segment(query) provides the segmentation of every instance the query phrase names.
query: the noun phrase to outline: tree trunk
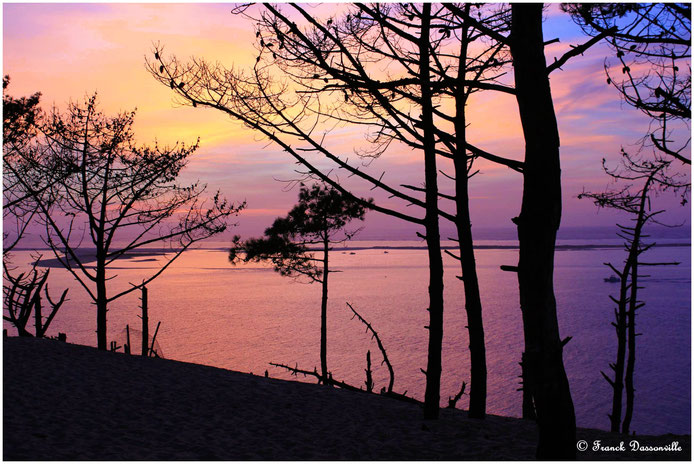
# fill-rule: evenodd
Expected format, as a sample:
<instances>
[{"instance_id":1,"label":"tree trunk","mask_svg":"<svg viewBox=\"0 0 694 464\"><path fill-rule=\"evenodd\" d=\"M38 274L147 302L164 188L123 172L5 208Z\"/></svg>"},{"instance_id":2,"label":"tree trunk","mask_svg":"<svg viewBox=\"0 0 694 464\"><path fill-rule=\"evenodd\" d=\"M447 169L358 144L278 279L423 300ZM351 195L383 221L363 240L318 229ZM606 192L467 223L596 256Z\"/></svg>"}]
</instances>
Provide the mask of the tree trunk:
<instances>
[{"instance_id":1,"label":"tree trunk","mask_svg":"<svg viewBox=\"0 0 694 464\"><path fill-rule=\"evenodd\" d=\"M26 328L19 326L15 326L17 329L19 338L20 337L33 337L33 336Z\"/></svg>"},{"instance_id":2,"label":"tree trunk","mask_svg":"<svg viewBox=\"0 0 694 464\"><path fill-rule=\"evenodd\" d=\"M646 210L649 200L648 193L652 182L656 172L653 172L648 178L642 190L639 206L639 210L637 218L630 250L629 257L631 264L631 282L629 302L629 308L627 312L628 344L628 354L625 377L625 386L626 402L624 419L622 423L622 433L627 435L630 431L630 425L633 414L634 400L634 387L633 378L635 367L635 341L636 337L635 324L635 314L637 309L643 305L638 303L638 257L641 251L641 239L643 227L646 221Z\"/></svg>"},{"instance_id":3,"label":"tree trunk","mask_svg":"<svg viewBox=\"0 0 694 464\"><path fill-rule=\"evenodd\" d=\"M107 350L107 306L106 283L105 260L101 253L97 253L96 280L96 289L97 297L96 301L97 311L97 345L99 350Z\"/></svg>"},{"instance_id":4,"label":"tree trunk","mask_svg":"<svg viewBox=\"0 0 694 464\"><path fill-rule=\"evenodd\" d=\"M468 323L470 357L471 361L469 417L484 418L486 413L487 374L486 361L486 353L482 315L482 309L473 243L469 205L468 159L466 148L466 119L465 108L467 101L467 95L464 91L464 85L468 45L467 38L467 25L461 31L461 49L459 61L458 84L456 95L456 107L455 124L457 152L454 159L456 198L456 222L459 244L460 258L465 297L465 306ZM465 5L467 13L470 5Z\"/></svg>"},{"instance_id":5,"label":"tree trunk","mask_svg":"<svg viewBox=\"0 0 694 464\"><path fill-rule=\"evenodd\" d=\"M321 318L320 358L321 364L321 371L324 382L327 384L328 380L327 355L327 313L328 291L328 283L329 265L328 261L329 243L327 233L324 239L323 271L322 282Z\"/></svg>"},{"instance_id":6,"label":"tree trunk","mask_svg":"<svg viewBox=\"0 0 694 464\"><path fill-rule=\"evenodd\" d=\"M521 377L523 386L522 391L522 418L528 420L535 420L537 419L533 397L529 386L526 386L525 382L530 376L527 357L525 353L522 353L520 365L521 367Z\"/></svg>"},{"instance_id":7,"label":"tree trunk","mask_svg":"<svg viewBox=\"0 0 694 464\"><path fill-rule=\"evenodd\" d=\"M457 225L465 299L465 305L470 345L469 344L471 364L469 416L475 418L484 418L486 414L487 379L486 354L481 301L474 252L469 210L467 186L465 186L464 196L461 190L457 189L458 216ZM458 171L457 178L462 176L467 178L467 173Z\"/></svg>"},{"instance_id":8,"label":"tree trunk","mask_svg":"<svg viewBox=\"0 0 694 464\"><path fill-rule=\"evenodd\" d=\"M41 305L42 307L40 293L41 287L37 287L37 292L34 303L35 328L35 337L40 339L43 335L42 320Z\"/></svg>"},{"instance_id":9,"label":"tree trunk","mask_svg":"<svg viewBox=\"0 0 694 464\"><path fill-rule=\"evenodd\" d=\"M556 234L561 219L561 189L558 128L554 110L544 54L542 28L542 4L512 4L511 49L514 66L516 93L525 142L524 180L521 213L514 221L517 226L520 247L518 273L521 311L523 318L525 341L525 360L527 377L524 381L524 387L529 389L535 405L539 430L537 459L575 459L576 446L575 433L575 413L562 358L562 344L559 334L553 285L553 271Z\"/></svg>"},{"instance_id":10,"label":"tree trunk","mask_svg":"<svg viewBox=\"0 0 694 464\"><path fill-rule=\"evenodd\" d=\"M422 98L422 130L424 139L425 195L425 230L429 262L429 335L424 412L424 419L437 419L439 415L442 340L443 336L443 266L441 253L438 210L438 194L436 161L429 56L429 39L431 4L425 3L422 7L422 25L419 46L420 68L420 83Z\"/></svg>"},{"instance_id":11,"label":"tree trunk","mask_svg":"<svg viewBox=\"0 0 694 464\"><path fill-rule=\"evenodd\" d=\"M614 366L614 382L612 385L613 390L612 413L609 415L612 432L620 432L623 392L624 384L623 384L625 364L626 348L626 333L627 329L626 314L627 293L629 273L631 265L631 259L629 256L620 280L620 293L616 315L616 324L615 328L617 335L618 344L617 349L617 357Z\"/></svg>"},{"instance_id":12,"label":"tree trunk","mask_svg":"<svg viewBox=\"0 0 694 464\"><path fill-rule=\"evenodd\" d=\"M628 435L630 431L630 425L633 413L634 397L634 388L633 379L635 364L635 339L636 335L635 328L635 315L637 300L638 270L637 259L636 255L632 263L631 276L631 296L629 302L629 309L627 313L628 343L628 354L625 377L625 390L626 398L625 413L621 432ZM640 241L640 231L637 225L637 233L634 237L635 247Z\"/></svg>"}]
</instances>

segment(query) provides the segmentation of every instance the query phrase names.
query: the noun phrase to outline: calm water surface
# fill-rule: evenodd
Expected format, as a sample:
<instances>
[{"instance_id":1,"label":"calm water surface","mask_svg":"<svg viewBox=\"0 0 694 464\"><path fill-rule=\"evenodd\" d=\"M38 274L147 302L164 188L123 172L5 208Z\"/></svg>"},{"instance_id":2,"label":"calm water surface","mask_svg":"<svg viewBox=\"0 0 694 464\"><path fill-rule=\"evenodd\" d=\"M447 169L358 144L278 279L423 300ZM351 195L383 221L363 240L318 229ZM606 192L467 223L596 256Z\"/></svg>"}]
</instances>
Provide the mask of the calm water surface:
<instances>
[{"instance_id":1,"label":"calm water surface","mask_svg":"<svg viewBox=\"0 0 694 464\"><path fill-rule=\"evenodd\" d=\"M282 277L263 265L229 266L224 250L202 249L187 252L149 287L151 332L159 321L163 322L157 338L167 358L262 374L267 369L272 377L291 378L285 371L269 366L269 362L284 363L311 370L319 365L320 286ZM332 252L331 261L339 273L331 274L328 322L328 365L335 378L363 386L366 351L371 350L376 390L388 384L388 373L376 344L344 303L349 302L378 330L395 370L395 390L423 399L425 380L420 368L426 368L427 324L427 257L424 249L361 249ZM690 329L690 247L663 247L649 250L648 261L681 261L682 265L649 269L641 295L646 304L637 316L637 329L644 334L637 339L636 403L632 427L639 434L690 433L691 352ZM613 307L607 295L616 295L619 285L603 282L611 273L602 263L609 261L621 267L622 249L557 250L555 281L561 337L573 336L563 354L580 427L608 428L612 392L599 371L609 372L608 363L614 361L616 341L613 326ZM500 264L517 264L517 249L485 249L477 251L488 359L488 412L517 417L521 411L518 364L523 344L516 274L499 271ZM442 405L460 389L461 382L469 380L469 355L462 283L454 277L460 273L457 261L445 256L445 319L443 353ZM64 269L53 269L48 283L53 293L70 286L69 301L56 317L48 333L66 332L70 342L95 346L95 311L84 292ZM137 293L112 303L109 313L109 339L121 338L126 325L140 327ZM119 261L112 284L113 292L139 282L157 267L151 256ZM353 242L350 246L421 245L421 243ZM14 252L14 262L20 265L31 260L29 251ZM458 404L467 409L467 395Z\"/></svg>"}]
</instances>

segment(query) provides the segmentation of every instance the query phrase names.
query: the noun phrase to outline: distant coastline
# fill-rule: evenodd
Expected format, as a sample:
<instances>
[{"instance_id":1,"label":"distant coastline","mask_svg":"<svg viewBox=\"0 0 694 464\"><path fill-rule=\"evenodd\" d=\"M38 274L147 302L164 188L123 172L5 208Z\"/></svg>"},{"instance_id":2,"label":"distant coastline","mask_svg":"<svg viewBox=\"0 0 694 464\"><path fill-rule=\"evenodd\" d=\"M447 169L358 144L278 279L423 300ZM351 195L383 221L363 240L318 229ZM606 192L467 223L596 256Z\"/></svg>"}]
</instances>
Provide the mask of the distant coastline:
<instances>
[{"instance_id":1,"label":"distant coastline","mask_svg":"<svg viewBox=\"0 0 694 464\"><path fill-rule=\"evenodd\" d=\"M350 245L333 247L333 251L344 252L352 252L370 250L394 251L413 250L426 250L426 245L368 245L361 246L357 240ZM144 248L127 253L120 257L119 260L132 260L136 262L144 262L156 260L152 256L164 255L174 251L168 248L157 247L155 248ZM557 244L556 251L573 251L607 249L622 249L624 244L596 243L594 244ZM475 245L474 248L480 250L515 250L519 248L517 244L497 244ZM94 250L84 248L77 251L80 260L85 264L96 260ZM692 243L679 242L675 243L656 243L653 247L664 248L690 248ZM49 268L63 267L56 258L41 259L41 266ZM218 246L202 246L190 250L215 251L226 252L229 248ZM50 249L24 248L15 248L16 251L50 252ZM457 250L457 245L443 245L440 247L444 250ZM312 248L311 251L319 251Z\"/></svg>"},{"instance_id":2,"label":"distant coastline","mask_svg":"<svg viewBox=\"0 0 694 464\"><path fill-rule=\"evenodd\" d=\"M376 250L426 250L426 245L418 246L390 246L386 245L380 246L362 246L358 246L339 247L335 247L334 250L339 251ZM571 245L567 244L565 245L557 245L555 250L572 250L605 249L623 248L623 244L591 244ZM513 245L473 245L474 249L494 250L517 249L519 248L517 244ZM692 243L675 243L667 244L655 244L654 247L690 247ZM441 248L450 250L459 248L456 245L442 245Z\"/></svg>"}]
</instances>

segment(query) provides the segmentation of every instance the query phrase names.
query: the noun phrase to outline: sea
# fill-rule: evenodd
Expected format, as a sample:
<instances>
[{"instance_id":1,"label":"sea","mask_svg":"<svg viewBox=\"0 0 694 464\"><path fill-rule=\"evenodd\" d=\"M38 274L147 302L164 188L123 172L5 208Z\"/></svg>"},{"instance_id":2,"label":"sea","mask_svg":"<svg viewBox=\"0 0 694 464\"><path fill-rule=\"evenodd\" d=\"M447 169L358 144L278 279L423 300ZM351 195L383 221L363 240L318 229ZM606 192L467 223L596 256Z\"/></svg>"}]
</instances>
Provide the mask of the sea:
<instances>
[{"instance_id":1,"label":"sea","mask_svg":"<svg viewBox=\"0 0 694 464\"><path fill-rule=\"evenodd\" d=\"M294 376L287 370L269 365L276 363L311 371L320 368L319 350L321 286L299 278L283 277L266 264L230 265L224 243L206 243L185 253L147 287L151 336L160 322L156 337L160 353L166 358L290 380L317 382L313 376ZM388 384L389 375L375 340L347 306L348 302L376 329L394 369L394 390L419 399L424 397L427 341L427 253L422 241L352 241L336 246L330 253L331 269L340 272L330 273L327 341L328 367L335 379L364 387L367 352L370 352L376 392ZM680 262L675 265L642 268L640 297L646 305L638 311L633 431L639 434L691 433L691 249L688 238L662 239L642 257L647 262ZM555 262L555 289L561 338L571 337L563 353L579 427L609 429L612 389L600 372L611 375L609 364L615 361L617 340L613 325L615 304L609 298L618 294L619 284L606 281L614 274L604 263L621 267L626 254L618 239L559 239ZM516 273L502 271L499 266L518 264L517 241L507 239L478 241L476 253L483 310L488 371L488 413L518 417L521 413L520 368L523 334ZM460 391L463 382L470 383L468 338L459 263L445 254L445 301L441 406ZM54 299L67 287L68 299L53 320L47 335L66 333L68 342L96 346L96 312L86 292L66 270L51 265L48 288ZM171 256L166 250L152 249L116 261L111 269L109 287L110 295L133 287L159 269L161 261ZM141 326L139 290L110 303L108 315L108 337L122 346L127 325L134 337ZM22 250L11 253L16 274L36 258L37 251ZM456 406L467 409L469 397L464 394ZM40 251L45 265L51 264L49 250ZM17 333L7 322L3 323L10 335ZM454 242L443 243L454 249Z\"/></svg>"}]
</instances>

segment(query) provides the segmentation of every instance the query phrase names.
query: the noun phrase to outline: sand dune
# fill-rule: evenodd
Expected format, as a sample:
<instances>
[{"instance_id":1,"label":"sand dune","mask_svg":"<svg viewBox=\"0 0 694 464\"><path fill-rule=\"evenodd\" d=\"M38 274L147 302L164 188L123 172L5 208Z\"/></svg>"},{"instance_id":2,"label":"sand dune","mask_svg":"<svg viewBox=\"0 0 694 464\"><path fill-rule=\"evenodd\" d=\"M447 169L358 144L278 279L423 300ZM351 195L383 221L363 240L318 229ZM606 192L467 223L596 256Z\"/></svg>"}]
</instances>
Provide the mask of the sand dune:
<instances>
[{"instance_id":1,"label":"sand dune","mask_svg":"<svg viewBox=\"0 0 694 464\"><path fill-rule=\"evenodd\" d=\"M3 455L4 460L348 460L493 460L534 459L536 426L524 420L492 416L485 421L468 419L465 411L443 410L439 421L423 421L420 406L387 398L303 383L271 379L210 367L160 359L147 359L49 340L6 338L4 342ZM663 436L659 437L637 437L642 445L666 445L676 441L682 446L682 452L579 452L579 459L690 459L690 437ZM604 444L620 444L620 437L605 432L581 429L578 438L592 442L599 439Z\"/></svg>"}]
</instances>

